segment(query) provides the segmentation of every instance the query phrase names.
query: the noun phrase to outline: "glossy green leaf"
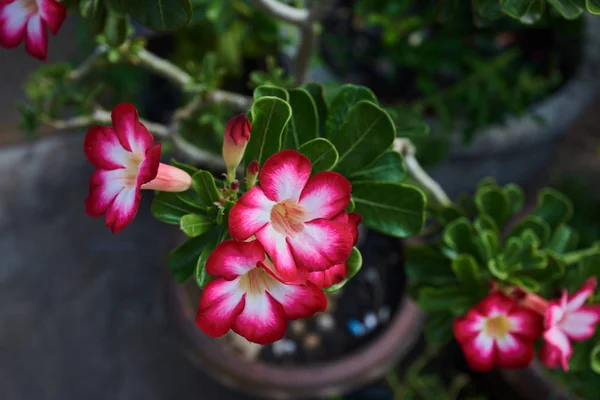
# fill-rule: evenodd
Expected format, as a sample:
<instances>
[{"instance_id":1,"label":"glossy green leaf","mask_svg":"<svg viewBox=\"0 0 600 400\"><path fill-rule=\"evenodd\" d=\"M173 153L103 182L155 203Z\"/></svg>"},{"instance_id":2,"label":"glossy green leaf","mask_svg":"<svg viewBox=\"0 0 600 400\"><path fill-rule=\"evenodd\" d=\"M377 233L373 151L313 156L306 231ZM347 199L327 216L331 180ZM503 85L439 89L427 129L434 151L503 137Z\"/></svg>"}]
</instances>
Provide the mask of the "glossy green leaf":
<instances>
[{"instance_id":1,"label":"glossy green leaf","mask_svg":"<svg viewBox=\"0 0 600 400\"><path fill-rule=\"evenodd\" d=\"M482 263L485 261L485 257L483 253L483 249L475 242L472 228L469 222L466 218L462 217L447 225L444 231L443 238L444 242L454 251L456 255L461 254L471 254L478 262Z\"/></svg>"},{"instance_id":2,"label":"glossy green leaf","mask_svg":"<svg viewBox=\"0 0 600 400\"><path fill-rule=\"evenodd\" d=\"M559 192L548 188L541 190L538 196L538 202L533 214L541 218L547 222L553 231L559 224L567 222L572 217L573 211L573 207L571 201L566 196Z\"/></svg>"},{"instance_id":3,"label":"glossy green leaf","mask_svg":"<svg viewBox=\"0 0 600 400\"><path fill-rule=\"evenodd\" d=\"M289 90L289 101L292 111L292 115L287 128L285 148L298 149L302 145L318 137L318 118L316 105L309 92L301 88Z\"/></svg>"},{"instance_id":4,"label":"glossy green leaf","mask_svg":"<svg viewBox=\"0 0 600 400\"><path fill-rule=\"evenodd\" d=\"M206 268L206 263L208 258L213 251L216 247L221 241L221 235L225 229L221 228L215 230L216 234L207 242L202 251L197 261L195 272L195 278L197 285L200 289L204 289L207 283L214 278L214 277L207 273Z\"/></svg>"},{"instance_id":5,"label":"glossy green leaf","mask_svg":"<svg viewBox=\"0 0 600 400\"><path fill-rule=\"evenodd\" d=\"M484 187L477 191L475 198L476 205L480 213L488 215L495 220L496 226L500 229L504 226L510 216L509 200L508 197L501 189L488 186L489 187Z\"/></svg>"},{"instance_id":6,"label":"glossy green leaf","mask_svg":"<svg viewBox=\"0 0 600 400\"><path fill-rule=\"evenodd\" d=\"M452 262L452 269L459 281L466 286L471 288L476 285L477 285L478 281L479 270L477 262L474 257L468 254L462 254L455 258Z\"/></svg>"},{"instance_id":7,"label":"glossy green leaf","mask_svg":"<svg viewBox=\"0 0 600 400\"><path fill-rule=\"evenodd\" d=\"M198 195L200 200L201 204L206 207L211 207L216 203L220 201L220 196L214 179L211 173L207 171L200 170L192 175L192 184L194 189Z\"/></svg>"},{"instance_id":8,"label":"glossy green leaf","mask_svg":"<svg viewBox=\"0 0 600 400\"><path fill-rule=\"evenodd\" d=\"M536 280L530 277L526 276L521 276L517 277L510 277L509 282L523 289L528 292L538 293L541 289L540 283Z\"/></svg>"},{"instance_id":9,"label":"glossy green leaf","mask_svg":"<svg viewBox=\"0 0 600 400\"><path fill-rule=\"evenodd\" d=\"M104 7L101 0L80 0L79 5L79 11L82 17L86 19L93 19L97 18L100 14L105 12Z\"/></svg>"},{"instance_id":10,"label":"glossy green leaf","mask_svg":"<svg viewBox=\"0 0 600 400\"><path fill-rule=\"evenodd\" d=\"M194 189L190 189L183 192L175 192L176 196L182 201L193 207L205 210L209 207L204 205L197 194Z\"/></svg>"},{"instance_id":11,"label":"glossy green leaf","mask_svg":"<svg viewBox=\"0 0 600 400\"><path fill-rule=\"evenodd\" d=\"M277 86L269 85L261 85L254 90L253 95L254 101L262 97L276 97L281 99L287 102L289 101L289 95L287 90L283 88Z\"/></svg>"},{"instance_id":12,"label":"glossy green leaf","mask_svg":"<svg viewBox=\"0 0 600 400\"><path fill-rule=\"evenodd\" d=\"M585 0L548 0L548 2L562 14L565 18L569 19L573 19L577 18L583 14L585 6Z\"/></svg>"},{"instance_id":13,"label":"glossy green leaf","mask_svg":"<svg viewBox=\"0 0 600 400\"><path fill-rule=\"evenodd\" d=\"M600 343L597 343L592 350L590 354L590 366L593 371L599 374L600 374Z\"/></svg>"},{"instance_id":14,"label":"glossy green leaf","mask_svg":"<svg viewBox=\"0 0 600 400\"><path fill-rule=\"evenodd\" d=\"M500 240L499 235L497 232L490 230L485 230L480 233L479 238L475 238L475 242L477 246L482 249L484 255L484 259L487 261L496 257L500 247Z\"/></svg>"},{"instance_id":15,"label":"glossy green leaf","mask_svg":"<svg viewBox=\"0 0 600 400\"><path fill-rule=\"evenodd\" d=\"M365 166L370 164L379 158L384 152L390 148L395 137L395 129L392 121L388 114L375 104L367 101L361 101L349 111L347 117L339 130L329 138L339 152L339 159L335 169L343 175L348 176L359 171Z\"/></svg>"},{"instance_id":16,"label":"glossy green leaf","mask_svg":"<svg viewBox=\"0 0 600 400\"><path fill-rule=\"evenodd\" d=\"M348 213L353 212L355 209L355 203L353 198L351 198L349 203L345 211Z\"/></svg>"},{"instance_id":17,"label":"glossy green leaf","mask_svg":"<svg viewBox=\"0 0 600 400\"><path fill-rule=\"evenodd\" d=\"M367 227L388 235L400 238L417 235L422 230L425 219L425 197L423 193L414 187L400 184L377 182L357 182L353 184L352 197L355 203L355 211L363 217L362 221Z\"/></svg>"},{"instance_id":18,"label":"glossy green leaf","mask_svg":"<svg viewBox=\"0 0 600 400\"><path fill-rule=\"evenodd\" d=\"M354 247L347 261L348 272L346 278L341 282L337 284L333 285L325 290L327 292L334 292L339 290L351 279L359 272L362 266L362 256L359 250L355 247Z\"/></svg>"},{"instance_id":19,"label":"glossy green leaf","mask_svg":"<svg viewBox=\"0 0 600 400\"><path fill-rule=\"evenodd\" d=\"M523 23L530 24L539 20L542 16L544 9L544 0L501 0L502 7L502 11L513 18L519 19Z\"/></svg>"},{"instance_id":20,"label":"glossy green leaf","mask_svg":"<svg viewBox=\"0 0 600 400\"><path fill-rule=\"evenodd\" d=\"M190 0L128 0L122 3L126 5L127 11L135 21L153 30L160 31L167 31L180 29L188 24L192 16L192 6Z\"/></svg>"},{"instance_id":21,"label":"glossy green leaf","mask_svg":"<svg viewBox=\"0 0 600 400\"><path fill-rule=\"evenodd\" d=\"M323 85L319 83L313 82L309 82L302 86L305 89L309 92L316 106L318 116L319 128L320 135L324 137L325 131L325 125L328 115L328 107L327 103L325 99L325 89Z\"/></svg>"},{"instance_id":22,"label":"glossy green leaf","mask_svg":"<svg viewBox=\"0 0 600 400\"><path fill-rule=\"evenodd\" d=\"M195 214L189 214L183 216L180 221L180 227L183 232L189 237L194 237L199 236L205 233L215 226L215 221L207 217L201 215Z\"/></svg>"},{"instance_id":23,"label":"glossy green leaf","mask_svg":"<svg viewBox=\"0 0 600 400\"><path fill-rule=\"evenodd\" d=\"M475 220L473 224L476 230L481 234L485 231L490 231L494 233L499 237L500 232L498 226L493 218L486 214L480 214Z\"/></svg>"},{"instance_id":24,"label":"glossy green leaf","mask_svg":"<svg viewBox=\"0 0 600 400\"><path fill-rule=\"evenodd\" d=\"M104 34L106 38L108 44L115 47L119 46L124 43L127 38L128 28L128 21L127 17L119 15L115 12L109 11L107 15L105 24L104 29Z\"/></svg>"},{"instance_id":25,"label":"glossy green leaf","mask_svg":"<svg viewBox=\"0 0 600 400\"><path fill-rule=\"evenodd\" d=\"M563 254L576 249L577 244L579 240L579 236L577 232L568 226L563 224L558 226L547 245L547 248L554 251L559 254Z\"/></svg>"},{"instance_id":26,"label":"glossy green leaf","mask_svg":"<svg viewBox=\"0 0 600 400\"><path fill-rule=\"evenodd\" d=\"M299 148L299 152L307 157L312 162L312 174L332 169L337 162L339 157L338 152L331 142L323 138L316 138L305 143Z\"/></svg>"},{"instance_id":27,"label":"glossy green leaf","mask_svg":"<svg viewBox=\"0 0 600 400\"><path fill-rule=\"evenodd\" d=\"M510 206L511 214L515 214L521 210L523 206L524 202L524 193L522 189L518 185L512 184L508 184L505 188L505 192L508 197Z\"/></svg>"},{"instance_id":28,"label":"glossy green leaf","mask_svg":"<svg viewBox=\"0 0 600 400\"><path fill-rule=\"evenodd\" d=\"M465 313L473 304L473 300L469 292L464 290L464 286L456 285L454 286L448 286L439 288L427 287L422 288L419 292L418 301L420 308L427 312L448 311L456 316Z\"/></svg>"},{"instance_id":29,"label":"glossy green leaf","mask_svg":"<svg viewBox=\"0 0 600 400\"><path fill-rule=\"evenodd\" d=\"M406 249L406 258L404 267L408 278L412 281L419 281L447 283L455 281L455 276L451 267L451 261L446 257L435 249L430 246L419 245L421 246L408 246Z\"/></svg>"},{"instance_id":30,"label":"glossy green leaf","mask_svg":"<svg viewBox=\"0 0 600 400\"><path fill-rule=\"evenodd\" d=\"M126 2L129 0L104 0L107 7L108 8L112 11L122 16L126 16L127 11Z\"/></svg>"},{"instance_id":31,"label":"glossy green leaf","mask_svg":"<svg viewBox=\"0 0 600 400\"><path fill-rule=\"evenodd\" d=\"M508 239L504 249L504 261L511 271L544 268L547 261L545 253L539 252L537 238L531 230L527 230L518 238L513 237Z\"/></svg>"},{"instance_id":32,"label":"glossy green leaf","mask_svg":"<svg viewBox=\"0 0 600 400\"><path fill-rule=\"evenodd\" d=\"M247 164L256 159L261 166L270 156L278 152L282 146L282 136L291 117L292 111L290 105L281 99L276 97L261 97L253 103L251 111L252 119L252 133L251 138L247 146L244 158Z\"/></svg>"},{"instance_id":33,"label":"glossy green leaf","mask_svg":"<svg viewBox=\"0 0 600 400\"><path fill-rule=\"evenodd\" d=\"M454 338L453 328L453 322L456 317L449 312L434 312L432 313L428 313L424 331L425 338L428 344L431 345L442 347L451 342Z\"/></svg>"},{"instance_id":34,"label":"glossy green leaf","mask_svg":"<svg viewBox=\"0 0 600 400\"><path fill-rule=\"evenodd\" d=\"M502 16L502 8L501 1L497 0L473 0L474 7L479 15L484 18L492 20L492 19L496 19Z\"/></svg>"},{"instance_id":35,"label":"glossy green leaf","mask_svg":"<svg viewBox=\"0 0 600 400\"><path fill-rule=\"evenodd\" d=\"M430 126L424 121L422 117L411 112L403 108L388 108L386 110L395 124L397 137L406 137L411 138L427 136L430 132Z\"/></svg>"},{"instance_id":36,"label":"glossy green leaf","mask_svg":"<svg viewBox=\"0 0 600 400\"><path fill-rule=\"evenodd\" d=\"M179 225L181 219L184 215L196 213L201 213L205 212L201 208L194 207L181 200L176 193L164 192L158 192L153 201L151 208L151 212L154 217L160 221L168 224Z\"/></svg>"},{"instance_id":37,"label":"glossy green leaf","mask_svg":"<svg viewBox=\"0 0 600 400\"><path fill-rule=\"evenodd\" d=\"M525 217L516 224L512 229L508 236L511 237L517 237L521 235L525 230L530 229L536 235L540 242L543 247L546 244L550 238L551 233L550 226L542 219L534 215L530 215Z\"/></svg>"},{"instance_id":38,"label":"glossy green leaf","mask_svg":"<svg viewBox=\"0 0 600 400\"><path fill-rule=\"evenodd\" d=\"M326 137L330 138L340 130L343 124L347 119L347 116L351 109L361 101L365 100L377 104L377 99L371 90L363 86L348 84L343 86L342 86L331 102L329 109L329 113L326 122Z\"/></svg>"},{"instance_id":39,"label":"glossy green leaf","mask_svg":"<svg viewBox=\"0 0 600 400\"><path fill-rule=\"evenodd\" d=\"M586 0L586 7L588 11L592 14L596 15L600 15L600 0Z\"/></svg>"},{"instance_id":40,"label":"glossy green leaf","mask_svg":"<svg viewBox=\"0 0 600 400\"><path fill-rule=\"evenodd\" d=\"M212 242L216 235L216 229L199 236L189 239L170 253L169 258L169 265L172 277L178 283L185 283L194 273L197 267L198 259L201 255L206 245Z\"/></svg>"},{"instance_id":41,"label":"glossy green leaf","mask_svg":"<svg viewBox=\"0 0 600 400\"><path fill-rule=\"evenodd\" d=\"M191 176L193 176L199 169L195 166L180 162L172 158L171 160L171 164L176 167L183 170L189 174Z\"/></svg>"},{"instance_id":42,"label":"glossy green leaf","mask_svg":"<svg viewBox=\"0 0 600 400\"><path fill-rule=\"evenodd\" d=\"M392 151L388 151L374 162L351 176L350 179L356 181L367 180L383 182L399 183L405 178L406 172L403 157L398 152Z\"/></svg>"}]
</instances>

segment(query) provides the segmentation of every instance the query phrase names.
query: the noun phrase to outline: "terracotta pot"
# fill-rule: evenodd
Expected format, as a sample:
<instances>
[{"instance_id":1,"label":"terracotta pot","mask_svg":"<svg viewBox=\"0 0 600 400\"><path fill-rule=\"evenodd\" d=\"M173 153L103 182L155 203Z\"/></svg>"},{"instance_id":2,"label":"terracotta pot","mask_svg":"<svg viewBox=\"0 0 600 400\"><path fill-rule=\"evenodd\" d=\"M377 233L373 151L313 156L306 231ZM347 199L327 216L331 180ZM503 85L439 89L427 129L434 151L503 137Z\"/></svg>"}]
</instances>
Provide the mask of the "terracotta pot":
<instances>
[{"instance_id":1,"label":"terracotta pot","mask_svg":"<svg viewBox=\"0 0 600 400\"><path fill-rule=\"evenodd\" d=\"M267 364L259 361L249 361L227 349L223 342L209 337L199 330L194 321L200 293L194 281L184 285L175 284L169 278L168 283L168 297L171 314L180 330L187 355L195 365L203 369L216 380L235 389L264 398L279 399L310 397L324 397L347 392L378 379L383 376L388 369L409 352L420 336L425 316L409 298L403 298L400 302L398 310L392 318L386 330L370 343L356 351L340 359L313 365L295 366L291 367Z\"/></svg>"}]
</instances>

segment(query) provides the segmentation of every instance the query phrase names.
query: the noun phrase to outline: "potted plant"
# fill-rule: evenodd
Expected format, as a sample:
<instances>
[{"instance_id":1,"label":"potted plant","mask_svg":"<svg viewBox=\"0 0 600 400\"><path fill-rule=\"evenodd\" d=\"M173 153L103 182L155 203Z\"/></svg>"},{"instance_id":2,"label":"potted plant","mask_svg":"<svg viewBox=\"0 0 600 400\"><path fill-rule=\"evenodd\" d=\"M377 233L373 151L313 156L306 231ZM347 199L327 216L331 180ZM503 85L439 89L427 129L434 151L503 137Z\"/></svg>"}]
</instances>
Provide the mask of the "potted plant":
<instances>
[{"instance_id":1,"label":"potted plant","mask_svg":"<svg viewBox=\"0 0 600 400\"><path fill-rule=\"evenodd\" d=\"M188 238L169 255L169 299L192 358L222 381L267 398L340 393L385 374L385 368L407 354L419 336L422 314L403 291L403 265L415 297L429 316L427 336L451 338L453 326L473 369L524 367L533 359L533 343L543 335L547 341L541 350L546 365L566 367L570 354L568 338L585 339L595 332L595 306L583 303L594 300L597 246L576 250L573 231L566 224L573 209L563 196L549 189L541 192L538 208L505 231L505 224L522 209L523 192L514 184L504 187L486 179L473 199L454 204L439 184L420 167L412 140L427 131L427 124L413 112L383 104L369 87L347 84L327 88L308 79L310 63L322 20L333 3L325 0L300 9L275 0L253 0L250 4L298 31L292 66L293 85L275 66L265 74L255 74L253 96L224 89L215 55L204 55L200 69L178 65L148 49L144 38L130 36L129 17L152 29L178 29L189 23L194 10L190 1L157 2L153 8L116 0L26 3L22 0L9 0L0 5L0 45L14 48L23 38L30 54L44 59L48 39L29 25L58 32L68 6L80 12L99 33L93 53L78 66L66 64L44 66L28 83L29 105L23 108L24 127L32 130L42 123L58 129L87 129L83 152L96 169L91 178L86 207L88 215L102 218L115 234L134 220L143 189L155 191L152 213L160 221L177 226ZM167 118L144 119L130 102L115 104L110 95L90 78L110 64L128 64L161 77L178 89L183 99ZM484 318L494 340L509 339L522 352L489 353L489 339L481 346L470 346L475 326ZM200 145L193 129L203 122L222 129L221 154ZM399 240L424 234L427 244L404 253ZM593 316L583 322L564 323L556 316L575 312ZM553 0L554 6L571 17L583 9ZM170 149L188 162L161 163L161 156ZM587 369L597 370L597 348L589 348ZM578 290L576 297L556 297L555 290ZM513 8L492 1L475 4L493 4L510 14ZM596 2L586 2L590 12L599 12ZM519 9L531 13L530 4L524 1ZM67 107L78 115L63 119ZM289 351L300 343L304 351ZM206 110L212 118L198 118ZM585 329L580 335L568 329ZM580 262L576 270L565 267ZM567 288L560 279L570 278Z\"/></svg>"}]
</instances>

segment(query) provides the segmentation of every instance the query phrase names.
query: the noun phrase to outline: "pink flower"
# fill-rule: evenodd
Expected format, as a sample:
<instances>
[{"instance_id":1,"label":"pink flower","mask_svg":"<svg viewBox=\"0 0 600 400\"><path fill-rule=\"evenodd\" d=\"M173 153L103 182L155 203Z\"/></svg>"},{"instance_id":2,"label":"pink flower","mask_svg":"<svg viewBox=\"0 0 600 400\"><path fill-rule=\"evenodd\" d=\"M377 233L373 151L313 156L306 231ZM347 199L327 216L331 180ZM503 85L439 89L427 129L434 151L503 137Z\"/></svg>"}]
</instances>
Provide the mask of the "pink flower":
<instances>
[{"instance_id":1,"label":"pink flower","mask_svg":"<svg viewBox=\"0 0 600 400\"><path fill-rule=\"evenodd\" d=\"M230 212L229 229L233 239L243 241L255 235L270 256L281 279L286 282L300 281L299 276L306 276L300 269L311 271L321 271L345 262L351 252L353 240L351 231L343 224L332 219L345 210L350 200L351 186L347 179L335 172L321 172L309 179L312 166L307 158L294 150L284 150L270 157L264 164L259 175L259 186L254 186L239 199Z\"/></svg>"},{"instance_id":2,"label":"pink flower","mask_svg":"<svg viewBox=\"0 0 600 400\"><path fill-rule=\"evenodd\" d=\"M531 362L534 355L533 342L540 337L542 328L541 318L532 311L520 306L515 302L503 294L497 292L489 295L481 302L469 310L466 315L454 321L454 334L461 347L471 369L483 372L488 371L496 366L509 369L526 367Z\"/></svg>"},{"instance_id":3,"label":"pink flower","mask_svg":"<svg viewBox=\"0 0 600 400\"><path fill-rule=\"evenodd\" d=\"M247 144L250 139L250 134L252 126L245 114L240 114L230 120L227 125L225 130L222 153L228 171L235 170L242 160Z\"/></svg>"},{"instance_id":4,"label":"pink flower","mask_svg":"<svg viewBox=\"0 0 600 400\"><path fill-rule=\"evenodd\" d=\"M561 299L550 302L546 311L544 321L544 337L545 341L541 349L540 358L543 363L550 368L556 368L560 366L568 372L568 361L572 354L572 348L569 339L579 341L590 339L594 335L595 325L600 322L600 305L583 305L592 294L596 286L596 277L590 277L579 290L570 297L564 289Z\"/></svg>"},{"instance_id":5,"label":"pink flower","mask_svg":"<svg viewBox=\"0 0 600 400\"><path fill-rule=\"evenodd\" d=\"M208 258L206 265L207 274L218 277L208 283L202 293L196 319L197 326L210 337L219 337L231 329L251 342L262 344L269 344L281 339L285 333L288 320L308 317L319 311L324 311L327 305L327 298L312 282L304 285L286 285L279 280L262 246L258 241L242 242L227 240L218 245Z\"/></svg>"},{"instance_id":6,"label":"pink flower","mask_svg":"<svg viewBox=\"0 0 600 400\"><path fill-rule=\"evenodd\" d=\"M167 191L185 191L191 186L191 177L183 171L171 166L160 164L161 144L154 144L154 138L139 121L137 111L132 104L119 104L112 110L112 119L113 127L97 126L89 129L84 142L84 151L88 159L96 169L90 181L88 197L85 202L87 214L94 217L105 215L106 225L115 233L120 231L133 220L137 212L141 196L140 189L151 189Z\"/></svg>"},{"instance_id":7,"label":"pink flower","mask_svg":"<svg viewBox=\"0 0 600 400\"><path fill-rule=\"evenodd\" d=\"M347 262L335 265L323 271L314 271L308 273L308 280L320 288L328 288L343 281L346 277L348 271ZM347 213L343 212L332 220L345 224L350 231L353 237L353 246L356 245L358 238L358 226L362 218L359 214L353 213Z\"/></svg>"},{"instance_id":8,"label":"pink flower","mask_svg":"<svg viewBox=\"0 0 600 400\"><path fill-rule=\"evenodd\" d=\"M55 0L0 0L0 46L7 48L15 48L25 39L26 50L30 55L41 60L45 60L47 56L48 39L46 28L49 28L52 34L57 34L66 16L67 9Z\"/></svg>"}]
</instances>

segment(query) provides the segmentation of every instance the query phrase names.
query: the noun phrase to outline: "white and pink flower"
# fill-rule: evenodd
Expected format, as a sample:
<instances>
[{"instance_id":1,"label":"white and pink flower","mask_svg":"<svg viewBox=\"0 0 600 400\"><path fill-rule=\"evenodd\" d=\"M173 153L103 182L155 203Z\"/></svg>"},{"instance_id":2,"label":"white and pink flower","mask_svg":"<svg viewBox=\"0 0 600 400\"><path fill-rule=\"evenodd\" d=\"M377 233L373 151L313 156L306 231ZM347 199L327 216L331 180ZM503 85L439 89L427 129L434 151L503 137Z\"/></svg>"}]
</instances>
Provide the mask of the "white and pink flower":
<instances>
[{"instance_id":1,"label":"white and pink flower","mask_svg":"<svg viewBox=\"0 0 600 400\"><path fill-rule=\"evenodd\" d=\"M334 221L334 217L342 213L350 202L351 186L347 179L335 172L320 172L310 178L312 166L309 159L294 150L285 150L275 154L265 162L259 174L259 186L254 186L238 200L230 212L229 223L230 234L234 240L244 241L255 235L270 256L281 279L286 282L300 282L307 275L301 270L314 271L322 271L345 262L351 251L353 243L352 234L345 224Z\"/></svg>"},{"instance_id":2,"label":"white and pink flower","mask_svg":"<svg viewBox=\"0 0 600 400\"><path fill-rule=\"evenodd\" d=\"M272 343L283 338L289 320L308 317L319 311L324 311L327 305L327 300L322 291L310 282L303 285L288 285L280 281L268 258L262 245L258 241L242 242L227 240L218 245L206 261L206 273L217 277L207 284L202 293L196 319L197 326L210 337L222 336L231 329L251 342L262 344Z\"/></svg>"},{"instance_id":3,"label":"white and pink flower","mask_svg":"<svg viewBox=\"0 0 600 400\"><path fill-rule=\"evenodd\" d=\"M143 124L139 122L137 110L130 104L119 104L112 111L112 127L98 126L89 129L84 142L84 151L88 159L96 169L90 181L88 197L85 202L87 215L97 217L105 215L106 225L115 233L119 232L132 221L136 214L141 197L140 189L148 189L177 192L186 190L191 187L191 177L185 172L177 168L160 163L161 144L154 144L154 139Z\"/></svg>"},{"instance_id":4,"label":"white and pink flower","mask_svg":"<svg viewBox=\"0 0 600 400\"><path fill-rule=\"evenodd\" d=\"M336 265L323 271L314 271L308 273L308 280L320 288L328 288L343 281L346 277L348 272L348 267L346 262ZM335 217L333 220L341 223L347 226L351 233L353 238L353 247L358 242L358 226L362 218L359 214L353 213L346 213L344 212Z\"/></svg>"},{"instance_id":5,"label":"white and pink flower","mask_svg":"<svg viewBox=\"0 0 600 400\"><path fill-rule=\"evenodd\" d=\"M456 320L454 324L454 334L462 349L470 368L476 371L486 372L495 367L510 369L526 367L532 361L534 354L533 342L540 338L542 330L542 324L541 317L531 310L520 306L502 293L496 292L489 295L482 302L470 309L466 315Z\"/></svg>"},{"instance_id":6,"label":"white and pink flower","mask_svg":"<svg viewBox=\"0 0 600 400\"><path fill-rule=\"evenodd\" d=\"M594 335L595 327L600 321L600 305L585 305L586 301L593 293L597 283L596 278L592 277L588 279L580 289L571 296L564 289L561 299L549 302L545 313L544 324L544 336L545 341L540 351L540 359L548 368L556 368L560 366L567 372L569 367L568 361L572 354L571 340L580 341L589 339Z\"/></svg>"},{"instance_id":7,"label":"white and pink flower","mask_svg":"<svg viewBox=\"0 0 600 400\"><path fill-rule=\"evenodd\" d=\"M66 16L67 11L65 7L55 0L0 0L0 46L7 48L16 48L25 38L25 44L27 52L34 57L44 61L47 56L48 38L47 27L53 35L57 34Z\"/></svg>"}]
</instances>

